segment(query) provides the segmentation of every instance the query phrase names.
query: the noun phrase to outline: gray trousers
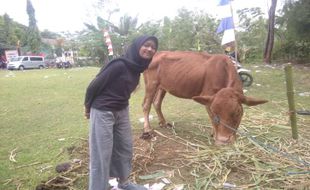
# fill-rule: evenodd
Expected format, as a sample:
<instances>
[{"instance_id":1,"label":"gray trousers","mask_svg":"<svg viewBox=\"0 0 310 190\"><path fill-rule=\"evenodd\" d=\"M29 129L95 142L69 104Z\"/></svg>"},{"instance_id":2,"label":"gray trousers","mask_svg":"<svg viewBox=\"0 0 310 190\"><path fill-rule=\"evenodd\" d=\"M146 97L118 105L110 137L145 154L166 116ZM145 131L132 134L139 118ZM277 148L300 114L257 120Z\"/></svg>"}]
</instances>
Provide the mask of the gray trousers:
<instances>
[{"instance_id":1,"label":"gray trousers","mask_svg":"<svg viewBox=\"0 0 310 190\"><path fill-rule=\"evenodd\" d=\"M103 111L91 108L90 117L90 123L89 146L90 153L89 170L89 190L108 190L108 182L110 177L116 177L123 180L129 177L131 170L131 164L133 153L133 146L130 121L129 118L129 112L128 107L122 110L114 112L108 111Z\"/></svg>"}]
</instances>

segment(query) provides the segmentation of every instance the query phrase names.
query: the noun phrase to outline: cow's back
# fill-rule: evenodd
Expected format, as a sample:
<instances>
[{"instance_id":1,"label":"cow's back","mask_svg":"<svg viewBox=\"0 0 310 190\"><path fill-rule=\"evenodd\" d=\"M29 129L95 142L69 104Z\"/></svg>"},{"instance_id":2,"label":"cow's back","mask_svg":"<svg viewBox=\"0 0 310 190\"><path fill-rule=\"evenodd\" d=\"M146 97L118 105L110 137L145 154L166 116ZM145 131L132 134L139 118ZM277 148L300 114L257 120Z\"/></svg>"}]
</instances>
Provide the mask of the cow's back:
<instances>
[{"instance_id":1,"label":"cow's back","mask_svg":"<svg viewBox=\"0 0 310 190\"><path fill-rule=\"evenodd\" d=\"M155 55L151 64L144 74L145 80L145 84L152 83L158 83L158 87L163 89L175 96L183 98L191 98L198 95L212 95L222 88L230 86L235 87L242 91L242 87L236 71L230 60L224 55L215 55L198 52L186 52L176 51L174 52L159 52Z\"/></svg>"}]
</instances>

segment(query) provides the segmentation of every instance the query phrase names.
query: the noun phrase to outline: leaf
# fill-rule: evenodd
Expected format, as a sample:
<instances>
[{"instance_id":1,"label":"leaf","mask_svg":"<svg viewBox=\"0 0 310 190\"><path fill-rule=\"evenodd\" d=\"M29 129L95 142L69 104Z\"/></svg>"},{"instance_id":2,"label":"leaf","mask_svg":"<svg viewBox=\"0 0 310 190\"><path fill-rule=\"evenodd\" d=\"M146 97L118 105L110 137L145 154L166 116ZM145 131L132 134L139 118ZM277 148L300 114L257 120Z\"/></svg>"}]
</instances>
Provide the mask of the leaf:
<instances>
[{"instance_id":1,"label":"leaf","mask_svg":"<svg viewBox=\"0 0 310 190\"><path fill-rule=\"evenodd\" d=\"M158 171L154 173L149 175L139 176L139 179L143 179L144 180L158 178L166 176L166 174L163 170L159 170L161 171Z\"/></svg>"}]
</instances>

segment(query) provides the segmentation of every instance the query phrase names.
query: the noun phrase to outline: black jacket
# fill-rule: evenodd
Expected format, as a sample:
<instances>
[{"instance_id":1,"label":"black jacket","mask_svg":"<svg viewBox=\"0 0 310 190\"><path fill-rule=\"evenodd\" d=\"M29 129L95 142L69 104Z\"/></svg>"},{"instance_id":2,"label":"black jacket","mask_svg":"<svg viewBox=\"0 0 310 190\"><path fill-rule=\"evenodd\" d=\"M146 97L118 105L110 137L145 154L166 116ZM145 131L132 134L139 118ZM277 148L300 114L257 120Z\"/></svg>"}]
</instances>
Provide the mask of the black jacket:
<instances>
[{"instance_id":1,"label":"black jacket","mask_svg":"<svg viewBox=\"0 0 310 190\"><path fill-rule=\"evenodd\" d=\"M134 90L137 86L139 82L140 75L148 66L152 59L147 60L140 57L139 52L140 49L145 42L150 39L156 43L156 49L158 45L157 38L153 36L140 36L131 44L123 57L117 58L108 63L105 67L101 69L98 75L93 80L89 85L87 89L84 103L86 110L90 111L90 107L92 107L100 110L111 111L117 111L123 109L128 106L129 102L130 95Z\"/></svg>"},{"instance_id":2,"label":"black jacket","mask_svg":"<svg viewBox=\"0 0 310 190\"><path fill-rule=\"evenodd\" d=\"M119 60L108 66L105 70L99 73L96 77L90 84L87 89L85 99L85 106L88 108L92 107L100 110L111 111L117 111L123 109L127 107L130 96L130 94L134 91L137 86L139 82L140 73L135 72L127 68L123 61Z\"/></svg>"}]
</instances>

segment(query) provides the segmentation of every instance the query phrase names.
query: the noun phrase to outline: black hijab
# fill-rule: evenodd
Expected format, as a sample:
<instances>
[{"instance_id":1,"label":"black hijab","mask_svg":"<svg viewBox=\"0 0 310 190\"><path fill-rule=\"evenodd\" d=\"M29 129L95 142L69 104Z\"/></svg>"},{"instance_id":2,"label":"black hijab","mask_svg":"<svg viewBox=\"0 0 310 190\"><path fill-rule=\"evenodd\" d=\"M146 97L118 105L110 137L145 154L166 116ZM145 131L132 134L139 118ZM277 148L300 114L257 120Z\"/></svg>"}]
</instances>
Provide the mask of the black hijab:
<instances>
[{"instance_id":1,"label":"black hijab","mask_svg":"<svg viewBox=\"0 0 310 190\"><path fill-rule=\"evenodd\" d=\"M107 67L114 62L121 61L123 61L126 65L128 68L137 73L142 73L146 68L147 70L148 66L152 60L153 59L144 59L140 56L139 51L142 46L146 41L151 40L155 42L156 46L156 51L158 47L158 39L154 36L144 35L135 39L132 43L128 48L125 54L121 57L114 59L107 64L107 66L102 69L101 69L100 73Z\"/></svg>"},{"instance_id":2,"label":"black hijab","mask_svg":"<svg viewBox=\"0 0 310 190\"><path fill-rule=\"evenodd\" d=\"M144 35L135 39L131 45L128 48L124 57L123 57L127 66L131 69L137 72L143 72L148 66L152 60L153 59L144 59L139 55L139 51L142 46L146 41L151 40L155 42L156 46L156 51L158 47L158 42L157 38L153 36Z\"/></svg>"}]
</instances>

